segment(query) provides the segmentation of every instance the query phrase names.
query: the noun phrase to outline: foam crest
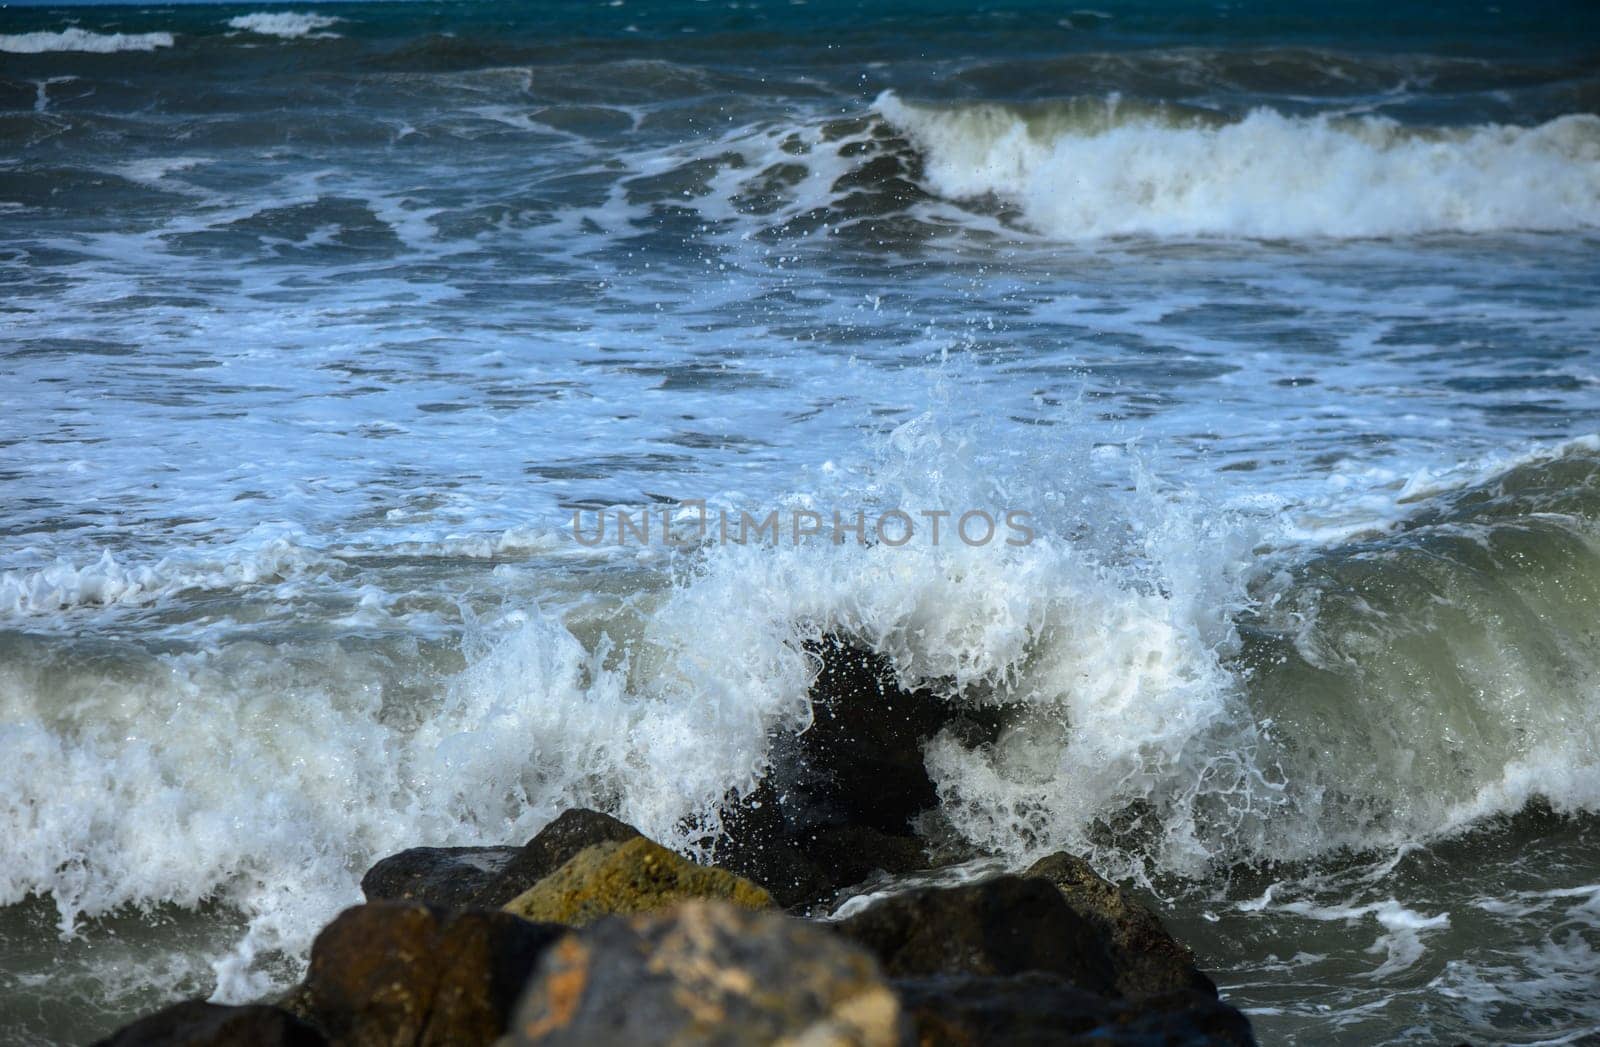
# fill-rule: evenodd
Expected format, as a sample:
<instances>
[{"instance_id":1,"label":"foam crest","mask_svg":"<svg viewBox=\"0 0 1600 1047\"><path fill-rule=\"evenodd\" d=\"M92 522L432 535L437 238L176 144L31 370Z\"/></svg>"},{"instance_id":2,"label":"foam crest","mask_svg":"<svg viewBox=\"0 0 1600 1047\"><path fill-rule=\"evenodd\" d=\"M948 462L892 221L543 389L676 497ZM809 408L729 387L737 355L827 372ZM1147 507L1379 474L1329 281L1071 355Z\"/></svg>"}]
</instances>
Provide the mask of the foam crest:
<instances>
[{"instance_id":1,"label":"foam crest","mask_svg":"<svg viewBox=\"0 0 1600 1047\"><path fill-rule=\"evenodd\" d=\"M148 51L175 46L172 33L160 32L126 34L120 33L96 33L74 27L58 31L44 31L20 34L0 35L0 52L19 54L35 54L53 52L111 53L129 51Z\"/></svg>"},{"instance_id":2,"label":"foam crest","mask_svg":"<svg viewBox=\"0 0 1600 1047\"><path fill-rule=\"evenodd\" d=\"M314 34L319 38L336 38L340 34L319 32L344 20L337 17L302 12L278 11L273 12L256 12L231 18L227 24L233 29L288 39L302 38Z\"/></svg>"},{"instance_id":3,"label":"foam crest","mask_svg":"<svg viewBox=\"0 0 1600 1047\"><path fill-rule=\"evenodd\" d=\"M359 900L358 877L374 857L421 842L460 843L525 839L565 805L611 802L642 731L671 732L672 727L643 727L616 674L607 672L558 622L527 615L492 654L443 688L414 641L280 644L237 642L210 653L63 664L43 645L12 652L0 677L0 734L12 758L0 782L0 835L6 860L0 879L0 905L40 892L55 901L64 934L84 919L129 906L221 902L249 920L245 937L217 966L218 995L226 1000L256 996L293 970L318 928L338 909ZM674 730L687 747L696 725L680 721Z\"/></svg>"},{"instance_id":4,"label":"foam crest","mask_svg":"<svg viewBox=\"0 0 1600 1047\"><path fill-rule=\"evenodd\" d=\"M942 197L965 200L996 199L1021 209L1023 222L1044 236L1067 241L1119 236L1292 238L1409 236L1428 233L1582 229L1600 225L1600 116L1565 115L1534 127L1483 125L1461 128L1412 128L1382 117L1290 117L1262 107L1233 122L1214 122L1138 110L1121 111L1115 98L1087 111L1082 104L1027 110L986 103L938 107L908 103L887 92L876 101L877 111L911 138L924 156L926 184Z\"/></svg>"},{"instance_id":5,"label":"foam crest","mask_svg":"<svg viewBox=\"0 0 1600 1047\"><path fill-rule=\"evenodd\" d=\"M1242 528L1237 521L1206 513L1204 505L1145 484L1108 504L1093 477L1108 461L1077 446L1044 462L988 454L982 434L941 427L926 415L897 429L866 493L914 513L924 507L1025 506L1040 524L1040 536L1027 546L916 542L901 547L820 541L775 551L729 545L715 550L698 576L672 594L652 620L648 636L675 672L693 666L685 688L742 696L749 736L806 725L808 667L796 658L806 641L834 633L887 655L904 685L933 688L953 700L1006 708L1008 724L996 745L968 749L951 737L935 740L926 755L950 824L975 846L1018 860L1063 846L1091 851L1094 823L1140 802L1158 807L1166 836L1153 845L1163 866L1191 869L1210 860L1222 844L1200 824L1226 794L1248 794L1257 808L1272 805L1276 790L1257 782L1250 749L1254 725L1223 659L1233 640L1227 609L1238 594ZM1111 470L1138 473L1138 460L1124 460Z\"/></svg>"},{"instance_id":6,"label":"foam crest","mask_svg":"<svg viewBox=\"0 0 1600 1047\"><path fill-rule=\"evenodd\" d=\"M66 557L34 569L10 570L0 573L0 615L27 616L48 615L71 609L87 607L144 606L189 589L230 589L279 579L302 572L318 561L319 555L286 535L268 536L257 542L244 541L238 550L222 556L173 556L147 563L123 563L109 550L103 550L97 560L80 564Z\"/></svg>"}]
</instances>

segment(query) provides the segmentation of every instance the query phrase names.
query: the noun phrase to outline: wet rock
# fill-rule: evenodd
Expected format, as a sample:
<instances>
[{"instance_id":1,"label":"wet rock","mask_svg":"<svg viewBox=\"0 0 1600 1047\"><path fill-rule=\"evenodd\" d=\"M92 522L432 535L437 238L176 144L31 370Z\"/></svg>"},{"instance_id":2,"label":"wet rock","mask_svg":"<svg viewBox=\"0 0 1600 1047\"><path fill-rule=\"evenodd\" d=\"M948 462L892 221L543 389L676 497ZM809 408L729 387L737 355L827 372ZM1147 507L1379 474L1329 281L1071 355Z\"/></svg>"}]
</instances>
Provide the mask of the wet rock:
<instances>
[{"instance_id":1,"label":"wet rock","mask_svg":"<svg viewBox=\"0 0 1600 1047\"><path fill-rule=\"evenodd\" d=\"M94 1047L257 1047L324 1047L326 1041L317 1030L286 1011L266 1005L224 1006L196 1000L179 1003L130 1024L107 1038L97 1042Z\"/></svg>"},{"instance_id":2,"label":"wet rock","mask_svg":"<svg viewBox=\"0 0 1600 1047\"><path fill-rule=\"evenodd\" d=\"M627 841L602 843L586 848L527 891L507 903L504 909L527 919L581 926L604 916L650 912L690 898L718 899L748 909L770 908L775 904L769 893L752 882L724 870L696 865L642 836Z\"/></svg>"},{"instance_id":3,"label":"wet rock","mask_svg":"<svg viewBox=\"0 0 1600 1047\"><path fill-rule=\"evenodd\" d=\"M784 802L769 783L764 783L752 796L725 814L725 837L712 850L717 864L765 886L781 906L790 907L828 897L841 888L859 883L879 872L902 874L928 867L925 843L910 833L892 833L868 826L790 821L784 815Z\"/></svg>"},{"instance_id":4,"label":"wet rock","mask_svg":"<svg viewBox=\"0 0 1600 1047\"><path fill-rule=\"evenodd\" d=\"M517 997L545 949L565 932L564 928L532 923L496 910L450 911L412 902L379 902L353 907L336 918L315 940L304 986L295 998L296 1005L335 1045L444 1044L488 1044L504 1031Z\"/></svg>"},{"instance_id":5,"label":"wet rock","mask_svg":"<svg viewBox=\"0 0 1600 1047\"><path fill-rule=\"evenodd\" d=\"M602 842L626 840L639 836L636 829L608 815L591 810L573 809L560 815L522 847L442 848L412 848L386 858L374 865L362 879L362 889L369 902L385 899L414 900L442 906L500 908L544 878L586 847Z\"/></svg>"},{"instance_id":6,"label":"wet rock","mask_svg":"<svg viewBox=\"0 0 1600 1047\"><path fill-rule=\"evenodd\" d=\"M924 888L891 896L833 925L840 934L870 949L891 977L914 977L949 974L1001 976L1031 971L1047 972L1080 989L1099 994L1116 994L1115 973L1102 931L1070 908L1057 889L1043 880L1001 875L982 882L950 888Z\"/></svg>"},{"instance_id":7,"label":"wet rock","mask_svg":"<svg viewBox=\"0 0 1600 1047\"><path fill-rule=\"evenodd\" d=\"M875 872L902 873L927 867L925 851L913 823L937 803L937 793L925 767L924 750L930 738L956 726L980 739L994 732L994 725L948 704L932 691L908 691L898 686L888 659L830 636L809 647L820 663L810 694L814 719L809 729L795 736L774 739L773 767L759 788L724 811L724 833L712 850L716 863L764 884L784 906L796 906L862 881Z\"/></svg>"},{"instance_id":8,"label":"wet rock","mask_svg":"<svg viewBox=\"0 0 1600 1047\"><path fill-rule=\"evenodd\" d=\"M923 748L955 713L932 692L906 691L895 684L891 665L884 657L830 638L812 648L822 662L811 690L813 723L796 741L782 771L788 803L804 806L814 824L840 824L869 827L889 834L908 834L911 819L937 803L936 788L926 772Z\"/></svg>"},{"instance_id":9,"label":"wet rock","mask_svg":"<svg viewBox=\"0 0 1600 1047\"><path fill-rule=\"evenodd\" d=\"M1248 1022L1240 1012L1206 993L1183 991L1134 1001L1110 998L1086 992L1050 975L1036 972L1005 978L963 975L896 981L896 988L914 1027L915 1042L921 1047L1142 1047L1250 1047L1255 1043Z\"/></svg>"},{"instance_id":10,"label":"wet rock","mask_svg":"<svg viewBox=\"0 0 1600 1047\"><path fill-rule=\"evenodd\" d=\"M469 907L476 904L476 899L501 873L520 849L515 847L453 847L449 848L417 847L386 857L373 866L363 877L361 887L368 901L391 900L412 900L448 907Z\"/></svg>"},{"instance_id":11,"label":"wet rock","mask_svg":"<svg viewBox=\"0 0 1600 1047\"><path fill-rule=\"evenodd\" d=\"M1133 997L1183 990L1194 990L1216 997L1215 983L1195 966L1192 953L1169 935L1158 917L1123 889L1099 876L1085 860L1063 852L1039 860L1023 875L1044 879L1056 886L1071 909L1096 927L1104 935L1120 993Z\"/></svg>"},{"instance_id":12,"label":"wet rock","mask_svg":"<svg viewBox=\"0 0 1600 1047\"><path fill-rule=\"evenodd\" d=\"M823 929L775 913L744 910L724 903L695 901L658 914L604 920L562 939L546 955L519 1006L508 1045L594 1045L716 1044L725 1047L775 1043L885 1047L902 1043L905 1031L899 1003L869 954Z\"/></svg>"}]
</instances>

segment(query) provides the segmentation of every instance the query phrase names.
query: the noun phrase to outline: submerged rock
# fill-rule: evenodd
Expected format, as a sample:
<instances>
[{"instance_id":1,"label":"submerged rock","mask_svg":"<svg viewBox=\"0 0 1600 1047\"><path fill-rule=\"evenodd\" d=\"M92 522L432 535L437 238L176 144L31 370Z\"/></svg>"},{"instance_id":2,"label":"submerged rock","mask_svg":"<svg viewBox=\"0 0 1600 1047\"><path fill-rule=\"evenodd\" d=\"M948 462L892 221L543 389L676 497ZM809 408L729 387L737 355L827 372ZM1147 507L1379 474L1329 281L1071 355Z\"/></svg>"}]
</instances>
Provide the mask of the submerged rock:
<instances>
[{"instance_id":1,"label":"submerged rock","mask_svg":"<svg viewBox=\"0 0 1600 1047\"><path fill-rule=\"evenodd\" d=\"M1255 1043L1247 1019L1237 1010L1203 992L1184 991L1132 1001L1105 997L1084 991L1048 974L1035 972L1004 978L965 975L896 981L896 989L913 1024L915 1042L921 1047L1038 1047L1049 1045L1093 1047L1250 1047Z\"/></svg>"},{"instance_id":2,"label":"submerged rock","mask_svg":"<svg viewBox=\"0 0 1600 1047\"><path fill-rule=\"evenodd\" d=\"M603 920L563 938L546 955L520 1004L507 1043L514 1045L641 1045L710 1043L730 1047L775 1043L888 1047L905 1042L901 1007L869 954L823 929L775 913L750 911L719 902L693 901L661 913Z\"/></svg>"},{"instance_id":3,"label":"submerged rock","mask_svg":"<svg viewBox=\"0 0 1600 1047\"><path fill-rule=\"evenodd\" d=\"M1054 885L1074 912L1094 925L1103 935L1116 976L1117 989L1123 994L1132 997L1192 989L1216 997L1216 984L1195 966L1192 953L1168 933L1157 916L1123 889L1099 876L1085 860L1063 852L1048 856L1034 864L1024 875L1044 879Z\"/></svg>"},{"instance_id":4,"label":"submerged rock","mask_svg":"<svg viewBox=\"0 0 1600 1047\"><path fill-rule=\"evenodd\" d=\"M296 1008L336 1045L445 1044L488 1044L504 1032L519 993L546 948L565 933L565 928L533 923L496 910L448 911L417 903L379 901L347 909L321 932L313 946L306 981L294 998Z\"/></svg>"},{"instance_id":5,"label":"submerged rock","mask_svg":"<svg viewBox=\"0 0 1600 1047\"><path fill-rule=\"evenodd\" d=\"M505 905L506 910L528 919L581 926L607 915L652 912L690 898L718 899L748 909L771 908L775 903L767 891L750 881L723 870L696 865L642 836L625 841L600 843L583 850L543 880Z\"/></svg>"},{"instance_id":6,"label":"submerged rock","mask_svg":"<svg viewBox=\"0 0 1600 1047\"><path fill-rule=\"evenodd\" d=\"M1029 971L1048 972L1074 987L1098 994L1116 994L1115 973L1102 931L1070 908L1057 889L1041 879L1000 876L982 882L947 888L924 888L891 896L833 925L839 934L870 949L893 978L950 974L1011 975Z\"/></svg>"},{"instance_id":7,"label":"submerged rock","mask_svg":"<svg viewBox=\"0 0 1600 1047\"><path fill-rule=\"evenodd\" d=\"M414 847L381 860L364 875L361 886L367 900L412 900L455 908L470 907L499 908L527 890L585 848L597 843L631 839L639 835L636 829L608 815L591 810L575 809L564 812L522 847L437 848Z\"/></svg>"},{"instance_id":8,"label":"submerged rock","mask_svg":"<svg viewBox=\"0 0 1600 1047\"><path fill-rule=\"evenodd\" d=\"M326 1040L315 1028L285 1010L267 1005L226 1006L196 1000L179 1003L130 1024L109 1037L97 1042L93 1047L324 1047Z\"/></svg>"}]
</instances>

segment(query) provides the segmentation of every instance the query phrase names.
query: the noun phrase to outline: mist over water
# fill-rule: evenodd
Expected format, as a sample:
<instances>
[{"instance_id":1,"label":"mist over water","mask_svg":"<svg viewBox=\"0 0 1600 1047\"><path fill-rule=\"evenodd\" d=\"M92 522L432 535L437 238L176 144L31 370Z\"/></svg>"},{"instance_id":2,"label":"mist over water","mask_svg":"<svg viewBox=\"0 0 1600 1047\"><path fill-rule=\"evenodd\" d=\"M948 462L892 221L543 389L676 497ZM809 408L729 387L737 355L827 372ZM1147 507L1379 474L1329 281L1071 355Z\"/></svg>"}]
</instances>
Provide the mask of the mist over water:
<instances>
[{"instance_id":1,"label":"mist over water","mask_svg":"<svg viewBox=\"0 0 1600 1047\"><path fill-rule=\"evenodd\" d=\"M1600 1030L1599 950L1600 370L1600 25L1584 4L1461 11L1425 4L1126 8L657 4L615 6L456 4L11 8L0 11L0 941L0 1025L15 1042L85 1041L176 995L248 999L287 985L373 859L412 845L522 842L566 806L597 805L680 847L767 768L772 739L808 723L809 639L841 634L888 656L902 680L999 713L992 746L938 737L924 754L942 801L931 829L956 850L1014 866L1063 847L1146 889L1267 1043L1578 1042ZM1038 531L1032 543L578 544L572 514L669 508L694 499L729 512L1020 509Z\"/></svg>"}]
</instances>

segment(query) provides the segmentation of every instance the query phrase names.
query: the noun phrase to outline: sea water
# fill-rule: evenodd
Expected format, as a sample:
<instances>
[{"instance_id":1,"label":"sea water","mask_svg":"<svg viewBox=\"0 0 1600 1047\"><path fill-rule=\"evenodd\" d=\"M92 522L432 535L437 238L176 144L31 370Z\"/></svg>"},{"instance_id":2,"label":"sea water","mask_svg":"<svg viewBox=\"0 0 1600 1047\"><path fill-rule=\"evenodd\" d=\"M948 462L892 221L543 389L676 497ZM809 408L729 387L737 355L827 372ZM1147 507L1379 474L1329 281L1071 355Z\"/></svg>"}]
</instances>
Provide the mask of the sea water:
<instances>
[{"instance_id":1,"label":"sea water","mask_svg":"<svg viewBox=\"0 0 1600 1047\"><path fill-rule=\"evenodd\" d=\"M1585 3L1036 3L558 0L546 2L20 7L0 9L0 1038L21 1043L83 1041L176 997L252 1000L293 983L319 926L360 897L358 878L376 858L414 844L520 843L566 806L602 806L679 847L765 771L772 738L807 723L808 640L832 632L888 655L903 682L1002 711L992 745L936 737L925 751L946 842L1009 867L1064 847L1147 893L1267 1043L1577 1043L1600 1031L1600 13ZM1022 513L1032 540L965 542L949 526L967 512ZM743 543L697 523L742 515L784 525ZM654 533L580 541L607 514L655 521ZM897 510L919 525L908 541L873 524Z\"/></svg>"}]
</instances>

